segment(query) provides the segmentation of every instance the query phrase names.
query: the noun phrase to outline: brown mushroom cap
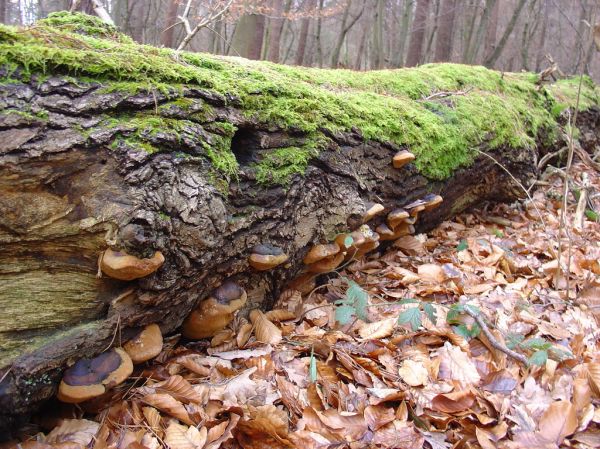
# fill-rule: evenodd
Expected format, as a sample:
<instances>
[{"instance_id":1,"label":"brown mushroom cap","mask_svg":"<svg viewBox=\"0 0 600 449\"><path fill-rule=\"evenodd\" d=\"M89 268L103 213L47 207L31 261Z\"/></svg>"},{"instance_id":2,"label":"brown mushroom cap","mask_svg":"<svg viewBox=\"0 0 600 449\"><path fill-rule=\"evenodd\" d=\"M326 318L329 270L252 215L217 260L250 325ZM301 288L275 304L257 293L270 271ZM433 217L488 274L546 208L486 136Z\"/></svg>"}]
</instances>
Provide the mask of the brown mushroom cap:
<instances>
[{"instance_id":1,"label":"brown mushroom cap","mask_svg":"<svg viewBox=\"0 0 600 449\"><path fill-rule=\"evenodd\" d=\"M382 204L370 202L366 204L366 211L363 215L362 219L364 224L365 223L371 220L371 219L385 210L385 208Z\"/></svg>"},{"instance_id":2,"label":"brown mushroom cap","mask_svg":"<svg viewBox=\"0 0 600 449\"><path fill-rule=\"evenodd\" d=\"M402 150L397 153L396 154L393 158L393 167L396 168L400 168L409 163L415 159L415 155L410 152L406 150Z\"/></svg>"},{"instance_id":3,"label":"brown mushroom cap","mask_svg":"<svg viewBox=\"0 0 600 449\"><path fill-rule=\"evenodd\" d=\"M409 217L409 213L404 209L395 209L388 214L387 218L387 222L390 228L393 229L401 223L405 221Z\"/></svg>"},{"instance_id":4,"label":"brown mushroom cap","mask_svg":"<svg viewBox=\"0 0 600 449\"><path fill-rule=\"evenodd\" d=\"M108 389L121 383L129 377L133 371L133 366L132 361L128 354L121 348L114 348L109 351L103 353L92 359L80 359L71 367L65 371L63 378L59 386L58 399L64 402L71 403L78 403L101 395Z\"/></svg>"},{"instance_id":5,"label":"brown mushroom cap","mask_svg":"<svg viewBox=\"0 0 600 449\"><path fill-rule=\"evenodd\" d=\"M247 295L244 289L232 281L227 281L219 287L215 289L209 298L202 301L196 309L190 313L184 322L182 334L189 339L200 339L212 337L218 332L226 327L234 319L234 313L242 307L247 302Z\"/></svg>"},{"instance_id":6,"label":"brown mushroom cap","mask_svg":"<svg viewBox=\"0 0 600 449\"><path fill-rule=\"evenodd\" d=\"M380 237L380 240L384 241L391 240L395 240L403 236L408 235L414 233L414 225L404 222L399 224L393 231L387 226L384 224L380 225L376 230Z\"/></svg>"},{"instance_id":7,"label":"brown mushroom cap","mask_svg":"<svg viewBox=\"0 0 600 449\"><path fill-rule=\"evenodd\" d=\"M443 202L443 198L439 195L435 194L428 194L421 200L425 202L425 210L429 210L434 208L436 207Z\"/></svg>"},{"instance_id":8,"label":"brown mushroom cap","mask_svg":"<svg viewBox=\"0 0 600 449\"><path fill-rule=\"evenodd\" d=\"M156 271L161 267L164 262L164 257L160 251L156 251L153 257L141 259L123 252L115 251L109 248L103 252L100 262L100 268L105 274L113 278L127 281L147 276Z\"/></svg>"},{"instance_id":9,"label":"brown mushroom cap","mask_svg":"<svg viewBox=\"0 0 600 449\"><path fill-rule=\"evenodd\" d=\"M162 334L160 328L156 323L148 325L133 339L124 344L123 348L131 358L133 363L136 364L142 363L155 357L162 351L163 343Z\"/></svg>"},{"instance_id":10,"label":"brown mushroom cap","mask_svg":"<svg viewBox=\"0 0 600 449\"><path fill-rule=\"evenodd\" d=\"M308 270L313 273L325 273L333 271L336 268L343 262L345 255L342 251L334 255L320 260L307 266Z\"/></svg>"},{"instance_id":11,"label":"brown mushroom cap","mask_svg":"<svg viewBox=\"0 0 600 449\"><path fill-rule=\"evenodd\" d=\"M340 246L336 243L329 244L319 244L312 247L303 260L304 264L309 265L314 263L320 260L333 256L340 252Z\"/></svg>"},{"instance_id":12,"label":"brown mushroom cap","mask_svg":"<svg viewBox=\"0 0 600 449\"><path fill-rule=\"evenodd\" d=\"M249 258L249 263L255 270L264 271L273 268L287 261L288 257L283 251L282 249L269 244L261 244L253 247L251 256Z\"/></svg>"}]
</instances>

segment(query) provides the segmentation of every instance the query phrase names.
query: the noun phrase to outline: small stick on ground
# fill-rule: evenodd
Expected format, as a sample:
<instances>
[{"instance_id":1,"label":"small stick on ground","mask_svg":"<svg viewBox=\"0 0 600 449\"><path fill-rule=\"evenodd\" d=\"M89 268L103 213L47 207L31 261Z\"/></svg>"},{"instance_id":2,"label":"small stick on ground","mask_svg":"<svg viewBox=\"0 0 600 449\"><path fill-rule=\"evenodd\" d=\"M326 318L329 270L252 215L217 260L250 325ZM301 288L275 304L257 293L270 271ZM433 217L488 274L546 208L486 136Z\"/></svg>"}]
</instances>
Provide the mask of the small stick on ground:
<instances>
[{"instance_id":1,"label":"small stick on ground","mask_svg":"<svg viewBox=\"0 0 600 449\"><path fill-rule=\"evenodd\" d=\"M501 344L491 332L489 328L480 314L473 310L467 305L464 308L465 313L472 317L480 327L485 336L487 337L492 347L504 353L510 357L522 363L527 366L529 364L527 357L512 350Z\"/></svg>"}]
</instances>

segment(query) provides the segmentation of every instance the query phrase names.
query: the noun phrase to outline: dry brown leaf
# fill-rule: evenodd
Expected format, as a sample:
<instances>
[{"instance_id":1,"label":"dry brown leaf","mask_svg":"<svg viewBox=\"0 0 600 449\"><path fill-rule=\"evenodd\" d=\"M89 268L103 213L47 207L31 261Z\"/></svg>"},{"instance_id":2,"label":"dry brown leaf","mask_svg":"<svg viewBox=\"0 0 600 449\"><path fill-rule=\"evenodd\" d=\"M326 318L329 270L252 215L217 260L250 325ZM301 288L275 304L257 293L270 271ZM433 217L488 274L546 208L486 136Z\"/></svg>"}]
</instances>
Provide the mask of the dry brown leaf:
<instances>
[{"instance_id":1,"label":"dry brown leaf","mask_svg":"<svg viewBox=\"0 0 600 449\"><path fill-rule=\"evenodd\" d=\"M179 375L173 375L168 379L150 386L152 388L158 393L165 393L169 394L178 400L184 403L192 402L199 404L204 404L205 398L198 394L189 382Z\"/></svg>"},{"instance_id":2,"label":"dry brown leaf","mask_svg":"<svg viewBox=\"0 0 600 449\"><path fill-rule=\"evenodd\" d=\"M425 282L438 283L442 283L446 279L446 275L444 270L441 265L433 264L423 264L418 267L418 274L421 280Z\"/></svg>"},{"instance_id":3,"label":"dry brown leaf","mask_svg":"<svg viewBox=\"0 0 600 449\"><path fill-rule=\"evenodd\" d=\"M223 329L215 334L211 340L211 347L214 348L226 342L228 342L232 340L234 336L234 334L233 330L229 329Z\"/></svg>"},{"instance_id":4,"label":"dry brown leaf","mask_svg":"<svg viewBox=\"0 0 600 449\"><path fill-rule=\"evenodd\" d=\"M413 425L404 421L396 420L379 429L374 434L372 444L378 447L388 448L417 449L422 449L424 446L424 437L420 433L416 432Z\"/></svg>"},{"instance_id":5,"label":"dry brown leaf","mask_svg":"<svg viewBox=\"0 0 600 449\"><path fill-rule=\"evenodd\" d=\"M99 430L100 425L96 422L84 419L66 419L61 422L61 424L53 429L46 438L46 442L53 445L68 442L72 442L85 447L90 443Z\"/></svg>"},{"instance_id":6,"label":"dry brown leaf","mask_svg":"<svg viewBox=\"0 0 600 449\"><path fill-rule=\"evenodd\" d=\"M147 424L154 433L161 437L162 437L162 429L160 426L161 418L160 414L156 408L150 407L143 407L142 410L144 416Z\"/></svg>"},{"instance_id":7,"label":"dry brown leaf","mask_svg":"<svg viewBox=\"0 0 600 449\"><path fill-rule=\"evenodd\" d=\"M553 402L542 416L539 423L539 428L540 434L550 441L560 445L565 437L574 433L577 428L578 422L575 407L569 401L561 400L562 401Z\"/></svg>"},{"instance_id":8,"label":"dry brown leaf","mask_svg":"<svg viewBox=\"0 0 600 449\"><path fill-rule=\"evenodd\" d=\"M205 444L207 440L207 431L206 427L203 427L199 430L193 426L188 427L177 423L175 421L171 421L165 432L165 436L164 441L167 446L172 449L201 449Z\"/></svg>"},{"instance_id":9,"label":"dry brown leaf","mask_svg":"<svg viewBox=\"0 0 600 449\"><path fill-rule=\"evenodd\" d=\"M195 424L189 415L183 404L168 394L157 393L155 394L151 394L145 395L142 399L143 402L160 410L178 419L182 422L189 425L195 425Z\"/></svg>"},{"instance_id":10,"label":"dry brown leaf","mask_svg":"<svg viewBox=\"0 0 600 449\"><path fill-rule=\"evenodd\" d=\"M239 348L243 348L249 340L252 333L253 325L247 322L240 326L240 327L236 336L236 341L237 345Z\"/></svg>"},{"instance_id":11,"label":"dry brown leaf","mask_svg":"<svg viewBox=\"0 0 600 449\"><path fill-rule=\"evenodd\" d=\"M439 351L440 364L439 371L439 377L442 379L451 380L455 382L461 382L464 386L479 384L480 378L476 367L466 353L462 351L459 347L451 345L447 341Z\"/></svg>"},{"instance_id":12,"label":"dry brown leaf","mask_svg":"<svg viewBox=\"0 0 600 449\"><path fill-rule=\"evenodd\" d=\"M282 339L282 334L280 329L268 319L262 311L256 309L251 311L249 316L254 326L254 330L257 341L273 345L278 344Z\"/></svg>"},{"instance_id":13,"label":"dry brown leaf","mask_svg":"<svg viewBox=\"0 0 600 449\"><path fill-rule=\"evenodd\" d=\"M475 403L475 397L472 391L468 390L464 390L445 394L437 394L432 400L432 406L434 410L447 413L455 413L467 410Z\"/></svg>"},{"instance_id":14,"label":"dry brown leaf","mask_svg":"<svg viewBox=\"0 0 600 449\"><path fill-rule=\"evenodd\" d=\"M390 407L386 407L382 405L370 405L365 408L364 413L364 417L367 424L370 430L375 431L387 424L395 420L395 413L394 409Z\"/></svg>"},{"instance_id":15,"label":"dry brown leaf","mask_svg":"<svg viewBox=\"0 0 600 449\"><path fill-rule=\"evenodd\" d=\"M292 320L296 318L296 314L292 311L287 310L283 309L275 309L268 311L265 315L268 320L278 322Z\"/></svg>"},{"instance_id":16,"label":"dry brown leaf","mask_svg":"<svg viewBox=\"0 0 600 449\"><path fill-rule=\"evenodd\" d=\"M409 385L414 387L424 385L428 382L428 372L423 363L409 359L403 361L401 366L398 371L399 375L404 382Z\"/></svg>"},{"instance_id":17,"label":"dry brown leaf","mask_svg":"<svg viewBox=\"0 0 600 449\"><path fill-rule=\"evenodd\" d=\"M586 364L587 373L588 375L588 379L590 387L596 398L600 398L600 363L595 362Z\"/></svg>"},{"instance_id":18,"label":"dry brown leaf","mask_svg":"<svg viewBox=\"0 0 600 449\"><path fill-rule=\"evenodd\" d=\"M364 340L372 339L373 340L381 339L389 336L393 333L396 323L396 318L389 318L383 320L365 324L360 328L358 332L361 338Z\"/></svg>"}]
</instances>

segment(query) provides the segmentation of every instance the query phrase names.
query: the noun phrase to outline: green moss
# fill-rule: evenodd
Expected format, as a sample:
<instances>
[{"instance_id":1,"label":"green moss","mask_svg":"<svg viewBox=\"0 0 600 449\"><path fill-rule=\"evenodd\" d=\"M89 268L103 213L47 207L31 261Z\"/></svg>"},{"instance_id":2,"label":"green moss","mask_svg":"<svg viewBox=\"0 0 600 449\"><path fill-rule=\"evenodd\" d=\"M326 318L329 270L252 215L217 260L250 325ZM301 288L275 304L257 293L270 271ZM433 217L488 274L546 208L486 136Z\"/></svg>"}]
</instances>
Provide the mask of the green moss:
<instances>
[{"instance_id":1,"label":"green moss","mask_svg":"<svg viewBox=\"0 0 600 449\"><path fill-rule=\"evenodd\" d=\"M357 129L368 139L391 142L408 148L417 155L416 166L423 175L436 179L444 179L460 167L470 164L476 155L475 148L484 142L492 149L500 147L530 147L541 134L553 139L557 129L556 117L564 105L573 106L578 80L563 80L549 87L536 86L537 75L501 73L481 67L452 64L429 64L417 68L361 72L290 67L266 62L182 52L176 57L172 50L134 44L112 29L100 29L96 19L89 24L87 16L62 14L28 29L0 26L0 64L26 77L32 74L57 73L86 77L111 85L106 88L135 92L139 89L180 89L187 84L236 98L246 116L266 126L301 131L309 135L312 141L307 148L289 148L275 151L256 167L260 181L286 183L293 174L302 172L310 158L325 144L323 130L335 132ZM207 155L218 170L230 177L236 175L237 163L228 146L231 133L226 132L222 141L206 146ZM584 84L581 107L588 108L599 103L596 87L589 79Z\"/></svg>"},{"instance_id":2,"label":"green moss","mask_svg":"<svg viewBox=\"0 0 600 449\"><path fill-rule=\"evenodd\" d=\"M117 40L118 42L129 43L133 43L132 39L118 31L116 27L105 22L98 17L84 14L76 12L72 13L64 11L50 13L47 18L38 21L38 25L57 28L62 30L80 34L102 38Z\"/></svg>"}]
</instances>

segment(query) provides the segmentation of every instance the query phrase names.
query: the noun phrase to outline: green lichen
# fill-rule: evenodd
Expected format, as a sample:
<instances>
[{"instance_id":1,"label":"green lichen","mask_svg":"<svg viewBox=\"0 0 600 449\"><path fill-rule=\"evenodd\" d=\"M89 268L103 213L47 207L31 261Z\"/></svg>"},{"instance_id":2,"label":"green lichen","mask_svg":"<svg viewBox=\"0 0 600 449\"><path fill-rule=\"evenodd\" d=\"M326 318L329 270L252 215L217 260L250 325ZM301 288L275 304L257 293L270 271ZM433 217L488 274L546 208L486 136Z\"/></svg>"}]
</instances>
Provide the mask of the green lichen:
<instances>
[{"instance_id":1,"label":"green lichen","mask_svg":"<svg viewBox=\"0 0 600 449\"><path fill-rule=\"evenodd\" d=\"M165 93L190 85L236 98L245 116L266 126L302 132L312 140L307 147L294 147L273 151L256 167L258 179L265 182L286 183L294 173L302 173L309 159L327 143L322 130L336 132L357 129L368 139L391 142L408 148L418 156L415 163L422 174L434 179L445 179L460 167L469 165L477 154L475 148L484 143L491 149L502 147L532 147L541 134L551 141L557 132L557 116L561 110L574 105L577 81L563 80L549 87L537 86L537 75L502 73L481 67L452 64L429 64L417 68L363 72L292 67L265 62L184 52L176 56L172 50L134 44L112 29L100 29L96 19L89 24L87 16L63 14L27 29L0 26L0 66L8 67L6 78L14 77L17 69L21 77L33 74L56 73L87 77L103 83L113 83L108 88L134 92L138 89L164 89ZM230 177L236 176L237 163L229 147L232 133L226 133L222 141L205 145L207 155L218 170ZM591 80L585 80L581 105L582 110L598 104L598 92Z\"/></svg>"}]
</instances>

